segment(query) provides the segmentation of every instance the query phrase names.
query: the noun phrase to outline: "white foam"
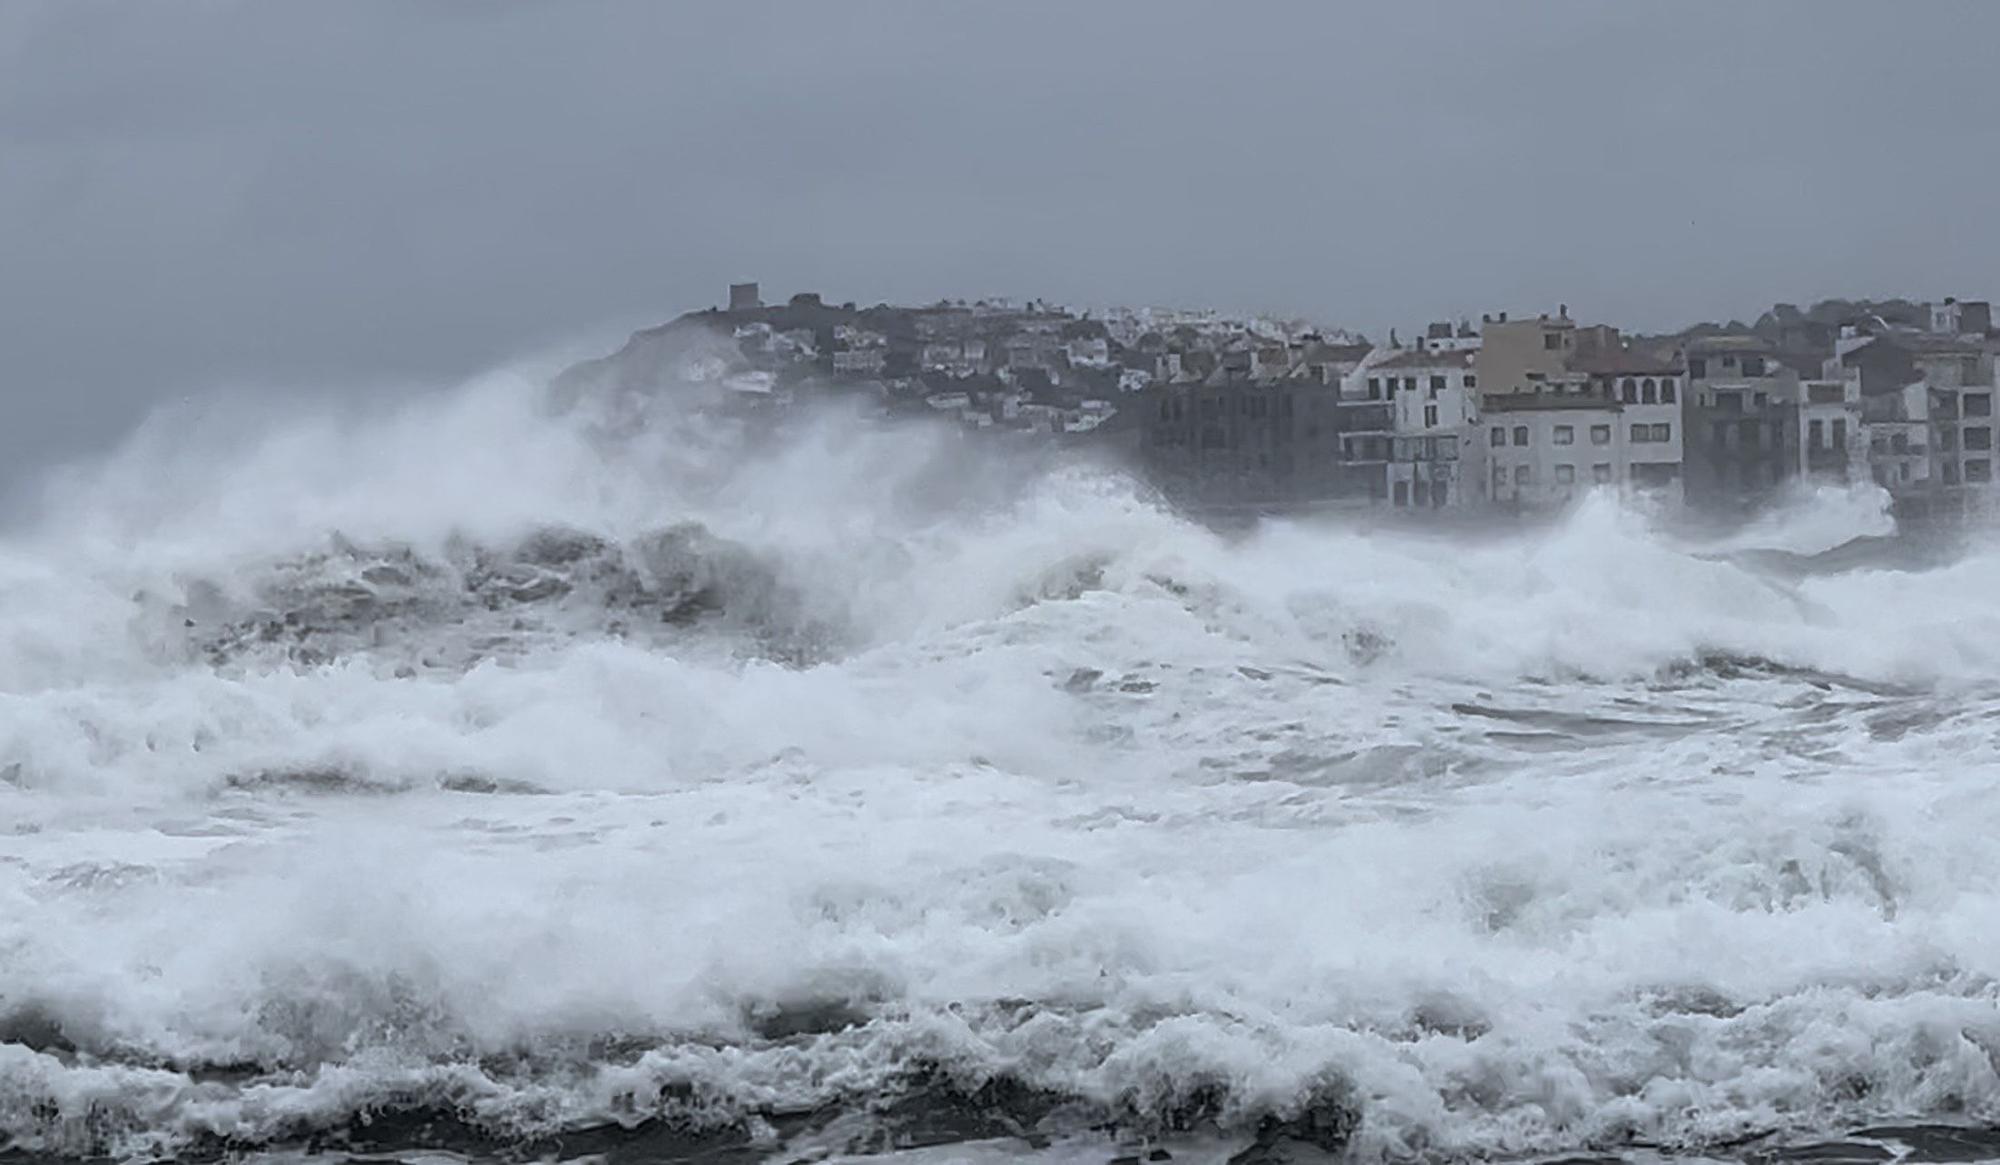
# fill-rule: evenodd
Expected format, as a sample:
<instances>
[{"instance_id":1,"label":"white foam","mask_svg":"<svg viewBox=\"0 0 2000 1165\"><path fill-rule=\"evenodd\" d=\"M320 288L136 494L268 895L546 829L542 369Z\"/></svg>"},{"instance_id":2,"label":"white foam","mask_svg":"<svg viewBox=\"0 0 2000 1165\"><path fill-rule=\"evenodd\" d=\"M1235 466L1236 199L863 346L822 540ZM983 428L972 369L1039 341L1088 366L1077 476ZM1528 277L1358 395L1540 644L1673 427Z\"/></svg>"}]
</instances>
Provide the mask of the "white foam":
<instances>
[{"instance_id":1,"label":"white foam","mask_svg":"<svg viewBox=\"0 0 2000 1165\"><path fill-rule=\"evenodd\" d=\"M1683 548L1603 499L1552 531L1469 544L1283 522L1234 540L1177 521L1116 479L1083 469L937 491L960 446L837 419L754 459L684 448L650 430L608 443L504 377L380 413L279 424L227 455L153 437L71 482L45 524L0 544L0 1014L48 1015L82 1054L0 1047L0 1130L46 1148L137 1152L203 1131L262 1137L394 1096L430 1095L520 1128L643 1116L666 1081L695 1082L722 1111L810 1103L883 1084L918 1056L1020 1076L1109 1104L1147 1104L1212 1075L1245 1107L1281 1108L1329 1070L1349 1080L1365 1110L1364 1154L1544 1152L1629 1137L1690 1141L1913 1112L1998 1117L2000 803L1990 722L2000 558L1983 552L1929 573L1859 572L1784 584ZM804 670L750 658L696 629L681 647L612 641L586 621L511 661L396 678L365 655L303 670L251 660L221 671L173 652L132 599L217 579L237 586L338 532L432 549L559 524L622 540L686 519L750 546L855 635L851 652ZM1901 697L1774 676L1658 683L1660 671L1708 652L1919 686ZM875 1019L847 1033L773 1045L747 1027L760 1006L847 999ZM508 1076L471 1058L525 1046L572 1058L566 1075ZM250 1062L275 1074L253 1089L192 1079L182 1066ZM639 1057L585 1058L582 1042L616 1035L659 1046ZM467 776L538 793L456 794L439 786Z\"/></svg>"}]
</instances>

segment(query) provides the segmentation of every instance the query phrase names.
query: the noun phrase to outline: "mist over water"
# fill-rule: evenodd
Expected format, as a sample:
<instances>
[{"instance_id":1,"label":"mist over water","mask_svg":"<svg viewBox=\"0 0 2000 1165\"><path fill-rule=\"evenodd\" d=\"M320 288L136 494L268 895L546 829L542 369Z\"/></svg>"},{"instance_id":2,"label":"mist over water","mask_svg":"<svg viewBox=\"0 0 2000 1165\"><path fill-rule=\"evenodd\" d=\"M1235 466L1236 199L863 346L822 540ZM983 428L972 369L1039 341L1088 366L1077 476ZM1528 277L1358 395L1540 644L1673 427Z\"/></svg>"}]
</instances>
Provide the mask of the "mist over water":
<instances>
[{"instance_id":1,"label":"mist over water","mask_svg":"<svg viewBox=\"0 0 2000 1165\"><path fill-rule=\"evenodd\" d=\"M566 397L505 373L451 392L320 416L162 416L117 455L54 481L39 515L0 542L0 1145L65 1158L330 1145L596 1151L634 1139L792 1159L957 1140L1086 1161L1143 1140L1191 1161L1299 1144L1377 1159L1712 1149L1756 1136L1818 1139L1887 1121L1991 1123L2000 1116L2000 771L2000 558L1982 541L1940 565L1837 553L1894 532L1879 495L1817 493L1726 537L1697 538L1600 496L1551 527L1468 541L1299 520L1223 535L1176 516L1111 467L1023 455L829 408L767 428L731 419L714 376L651 395L599 388Z\"/></svg>"}]
</instances>

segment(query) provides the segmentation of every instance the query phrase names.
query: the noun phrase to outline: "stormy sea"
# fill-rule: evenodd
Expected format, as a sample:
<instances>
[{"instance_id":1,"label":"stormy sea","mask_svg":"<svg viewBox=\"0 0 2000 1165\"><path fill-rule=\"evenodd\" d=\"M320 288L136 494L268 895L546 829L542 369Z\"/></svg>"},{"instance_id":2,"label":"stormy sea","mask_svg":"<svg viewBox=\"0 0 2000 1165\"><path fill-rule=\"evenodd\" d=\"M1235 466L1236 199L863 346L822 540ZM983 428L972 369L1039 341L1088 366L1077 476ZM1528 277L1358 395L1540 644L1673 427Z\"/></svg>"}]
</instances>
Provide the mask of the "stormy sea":
<instances>
[{"instance_id":1,"label":"stormy sea","mask_svg":"<svg viewBox=\"0 0 2000 1165\"><path fill-rule=\"evenodd\" d=\"M1976 533L1942 551L1899 533L1872 491L1805 493L1745 528L1700 535L1606 496L1551 522L1472 535L1301 518L1220 530L1180 515L1116 468L823 409L753 422L717 405L716 384L551 395L535 377L499 373L454 391L286 414L195 406L158 417L114 455L53 475L0 541L0 1161L1188 1162L1561 1160L1962 1161L2000 1154L2000 555Z\"/></svg>"}]
</instances>

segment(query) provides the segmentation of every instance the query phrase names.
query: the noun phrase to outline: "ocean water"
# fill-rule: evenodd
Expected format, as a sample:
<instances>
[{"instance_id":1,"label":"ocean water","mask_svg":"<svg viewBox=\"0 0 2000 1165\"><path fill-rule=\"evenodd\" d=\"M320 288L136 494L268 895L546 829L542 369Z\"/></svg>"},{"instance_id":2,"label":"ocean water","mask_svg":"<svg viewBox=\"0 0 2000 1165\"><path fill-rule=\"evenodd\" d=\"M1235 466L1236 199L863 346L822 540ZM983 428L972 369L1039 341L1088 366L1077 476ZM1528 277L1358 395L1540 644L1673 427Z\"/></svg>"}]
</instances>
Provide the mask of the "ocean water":
<instances>
[{"instance_id":1,"label":"ocean water","mask_svg":"<svg viewBox=\"0 0 2000 1165\"><path fill-rule=\"evenodd\" d=\"M762 433L688 407L709 390L551 402L531 379L498 375L453 392L306 416L164 415L118 454L50 481L45 503L0 540L0 1159L292 1158L1001 1161L1650 1158L1960 1160L2000 1156L1984 1131L2000 1117L2000 557L1977 535L1960 554L1903 559L1879 496L1821 491L1726 539L1697 540L1604 497L1552 525L1469 538L1293 521L1219 534L1175 516L1118 473L825 413Z\"/></svg>"}]
</instances>

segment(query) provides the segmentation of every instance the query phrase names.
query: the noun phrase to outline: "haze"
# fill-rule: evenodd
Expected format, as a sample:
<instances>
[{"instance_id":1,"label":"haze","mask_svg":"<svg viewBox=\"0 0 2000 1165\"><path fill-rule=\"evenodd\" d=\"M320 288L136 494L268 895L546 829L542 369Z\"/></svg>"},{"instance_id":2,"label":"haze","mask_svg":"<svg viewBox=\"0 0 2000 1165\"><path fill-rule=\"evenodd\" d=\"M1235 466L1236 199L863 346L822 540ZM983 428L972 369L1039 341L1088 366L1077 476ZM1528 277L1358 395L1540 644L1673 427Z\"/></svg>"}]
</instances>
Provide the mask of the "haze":
<instances>
[{"instance_id":1,"label":"haze","mask_svg":"<svg viewBox=\"0 0 2000 1165\"><path fill-rule=\"evenodd\" d=\"M1444 314L1571 303L1584 317L1661 330L1827 295L1989 295L2000 255L1993 210L1999 145L1989 98L2000 5L1816 3L1631 5L1015 4L672 5L626 4L20 5L0 9L0 453L12 475L111 439L159 401L212 390L343 392L453 378L558 341L583 345L717 301L731 279L867 302L1000 293L1073 302L1205 305L1284 312L1375 332Z\"/></svg>"}]
</instances>

